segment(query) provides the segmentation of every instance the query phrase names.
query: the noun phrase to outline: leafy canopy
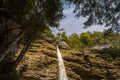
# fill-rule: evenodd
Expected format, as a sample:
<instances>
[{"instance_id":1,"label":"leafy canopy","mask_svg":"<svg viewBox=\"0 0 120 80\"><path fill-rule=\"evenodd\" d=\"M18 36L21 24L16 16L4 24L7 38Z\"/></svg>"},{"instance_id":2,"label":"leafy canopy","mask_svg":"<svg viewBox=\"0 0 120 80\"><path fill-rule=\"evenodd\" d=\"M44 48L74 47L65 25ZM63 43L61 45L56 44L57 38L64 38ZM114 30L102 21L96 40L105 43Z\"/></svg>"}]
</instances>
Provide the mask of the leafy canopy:
<instances>
[{"instance_id":1,"label":"leafy canopy","mask_svg":"<svg viewBox=\"0 0 120 80\"><path fill-rule=\"evenodd\" d=\"M46 29L49 29L49 26L54 27L58 27L59 25L59 23L60 19L64 18L62 10L63 10L63 6L62 8L63 2L62 4L61 0L19 0L21 1L15 0L1 0L0 3L0 27L1 25L0 34L0 38L7 40L4 36L10 37L7 35L9 32L11 36L12 32L14 37L18 32L19 32L23 31L24 33L25 38L27 38L31 37L31 39L35 38L35 36L37 36ZM17 29L17 33L16 31L15 29ZM4 33L6 34L2 34L3 33ZM7 42L6 40L5 42ZM13 25L14 24L16 25Z\"/></svg>"},{"instance_id":2,"label":"leafy canopy","mask_svg":"<svg viewBox=\"0 0 120 80\"><path fill-rule=\"evenodd\" d=\"M76 17L80 17L81 16L86 17L88 18L86 22L83 24L85 24L85 28L86 27L93 25L93 24L104 25L107 27L109 27L109 30L114 31L115 31L119 32L120 30L120 0L65 0L71 3L76 5L74 11L73 11L76 15Z\"/></svg>"}]
</instances>

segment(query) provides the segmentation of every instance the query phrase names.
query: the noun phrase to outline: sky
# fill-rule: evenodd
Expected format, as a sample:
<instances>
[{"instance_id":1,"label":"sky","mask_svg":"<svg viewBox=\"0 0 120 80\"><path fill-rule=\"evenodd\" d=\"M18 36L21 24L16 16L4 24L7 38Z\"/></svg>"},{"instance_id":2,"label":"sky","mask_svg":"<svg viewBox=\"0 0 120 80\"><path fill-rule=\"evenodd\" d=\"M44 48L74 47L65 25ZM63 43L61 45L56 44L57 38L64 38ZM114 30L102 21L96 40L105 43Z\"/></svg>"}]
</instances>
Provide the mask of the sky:
<instances>
[{"instance_id":1,"label":"sky","mask_svg":"<svg viewBox=\"0 0 120 80\"><path fill-rule=\"evenodd\" d=\"M83 22L84 23L87 19L88 18L80 17L79 19L75 17L75 16L74 12L73 14L74 6L67 8L65 8L63 12L66 17L60 21L60 24L59 29L60 29L64 28L62 29L68 34L66 35L71 35L73 33L77 33L78 34L84 32L91 31L89 32L98 31L103 31L104 30L104 26L100 26L96 25L91 26L85 29L83 28L84 26ZM60 31L56 29L52 29L53 33L56 34Z\"/></svg>"}]
</instances>

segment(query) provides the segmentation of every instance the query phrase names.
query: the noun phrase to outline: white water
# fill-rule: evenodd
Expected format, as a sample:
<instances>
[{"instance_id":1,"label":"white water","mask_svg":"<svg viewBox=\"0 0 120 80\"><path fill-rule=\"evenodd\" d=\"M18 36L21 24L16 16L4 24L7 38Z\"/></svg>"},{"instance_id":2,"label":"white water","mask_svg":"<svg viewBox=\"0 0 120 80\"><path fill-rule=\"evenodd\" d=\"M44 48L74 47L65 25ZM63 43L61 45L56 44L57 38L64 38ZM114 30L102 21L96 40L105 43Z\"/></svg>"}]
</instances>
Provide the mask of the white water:
<instances>
[{"instance_id":1,"label":"white water","mask_svg":"<svg viewBox=\"0 0 120 80\"><path fill-rule=\"evenodd\" d=\"M57 45L57 49L58 61L58 69L59 71L58 76L58 80L68 80L65 69L62 57L59 49Z\"/></svg>"}]
</instances>

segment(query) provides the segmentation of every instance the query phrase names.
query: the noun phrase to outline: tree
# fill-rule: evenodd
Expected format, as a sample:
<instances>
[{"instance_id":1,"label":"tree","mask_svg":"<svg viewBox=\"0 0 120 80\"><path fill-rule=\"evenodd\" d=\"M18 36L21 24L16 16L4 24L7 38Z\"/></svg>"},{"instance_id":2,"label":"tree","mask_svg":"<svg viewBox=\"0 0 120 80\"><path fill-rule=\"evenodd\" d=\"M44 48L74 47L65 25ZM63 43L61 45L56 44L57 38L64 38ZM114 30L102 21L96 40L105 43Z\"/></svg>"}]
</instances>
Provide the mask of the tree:
<instances>
[{"instance_id":1,"label":"tree","mask_svg":"<svg viewBox=\"0 0 120 80\"><path fill-rule=\"evenodd\" d=\"M120 0L65 0L73 4L75 4L75 8L73 12L76 14L76 17L80 17L81 16L86 17L89 19L83 24L85 24L85 28L86 27L90 26L94 24L103 25L103 24L110 29L107 29L111 31L115 31L119 32L120 30L120 21L119 23L120 17L120 13L119 15L120 9Z\"/></svg>"},{"instance_id":2,"label":"tree","mask_svg":"<svg viewBox=\"0 0 120 80\"><path fill-rule=\"evenodd\" d=\"M64 17L62 11L63 10L62 6L62 2L59 0L19 0L21 1L15 0L0 0L0 45L1 43L0 50L0 62L5 59L6 55L7 57L9 53L14 47L14 45L18 45L22 42L25 47L23 49L20 55L17 57L21 56L21 58L17 61L16 60L15 65L18 64L17 62L21 62L20 61L25 54L28 48L28 43L30 47L30 43L38 36L39 36L42 31L44 31L44 29L48 29L50 27L48 26L54 27L58 27L59 23L59 20L63 18ZM14 51L13 54L15 54ZM25 48L25 51L23 51L24 50Z\"/></svg>"},{"instance_id":3,"label":"tree","mask_svg":"<svg viewBox=\"0 0 120 80\"><path fill-rule=\"evenodd\" d=\"M58 32L56 38L61 41L66 41L67 43L68 39L66 32L60 32L59 34Z\"/></svg>"},{"instance_id":4,"label":"tree","mask_svg":"<svg viewBox=\"0 0 120 80\"><path fill-rule=\"evenodd\" d=\"M88 33L83 33L81 34L80 35L80 41L84 43L85 45L89 45L89 46L94 44L95 43L95 39Z\"/></svg>"},{"instance_id":5,"label":"tree","mask_svg":"<svg viewBox=\"0 0 120 80\"><path fill-rule=\"evenodd\" d=\"M104 40L104 33L102 32L98 32L94 31L94 33L92 35L95 40L96 40L96 44L102 44Z\"/></svg>"},{"instance_id":6,"label":"tree","mask_svg":"<svg viewBox=\"0 0 120 80\"><path fill-rule=\"evenodd\" d=\"M18 0L0 0L0 46L0 63L5 58L12 49L15 44L19 45L22 40L24 44L25 47L29 42L31 43L36 37L40 35L40 33L45 29L50 27L48 26L54 27L58 27L60 19L64 18L62 11L63 9L63 0ZM119 23L120 17L120 13L119 15L120 7L120 0L66 0L64 1L69 1L70 3L74 3L76 6L74 12L74 14L75 12L77 17L83 16L88 18L88 20L84 23L86 27L87 27L93 24L97 24L100 25L105 24L105 26L109 26L110 27L109 30L111 31L115 31L119 32L120 30L120 21ZM90 41L93 39L89 37L86 40ZM88 42L87 41L84 43L88 44ZM23 51L24 53L26 52L24 51ZM25 48L27 51L26 47Z\"/></svg>"},{"instance_id":7,"label":"tree","mask_svg":"<svg viewBox=\"0 0 120 80\"><path fill-rule=\"evenodd\" d=\"M77 49L79 50L81 47L82 43L81 43L79 35L75 33L73 33L73 34L69 36L69 40L68 43L72 48Z\"/></svg>"}]
</instances>

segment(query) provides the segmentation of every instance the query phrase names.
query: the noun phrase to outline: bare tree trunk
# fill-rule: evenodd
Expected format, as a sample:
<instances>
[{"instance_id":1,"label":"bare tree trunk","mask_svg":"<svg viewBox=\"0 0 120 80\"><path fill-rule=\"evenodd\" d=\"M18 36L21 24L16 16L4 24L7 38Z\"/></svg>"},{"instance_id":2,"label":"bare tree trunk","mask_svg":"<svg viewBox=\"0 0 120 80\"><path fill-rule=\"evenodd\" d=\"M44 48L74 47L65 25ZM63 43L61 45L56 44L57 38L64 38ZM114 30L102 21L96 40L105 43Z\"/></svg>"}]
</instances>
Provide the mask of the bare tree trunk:
<instances>
[{"instance_id":1,"label":"bare tree trunk","mask_svg":"<svg viewBox=\"0 0 120 80\"><path fill-rule=\"evenodd\" d=\"M16 60L14 65L13 70L15 70L25 55L25 54L29 47L31 43L31 40L29 40L20 53Z\"/></svg>"},{"instance_id":2,"label":"bare tree trunk","mask_svg":"<svg viewBox=\"0 0 120 80\"><path fill-rule=\"evenodd\" d=\"M0 62L3 60L8 53L12 48L12 46L16 44L20 39L21 38L23 33L19 33L13 41L7 46L6 47L5 49L1 51L0 56Z\"/></svg>"},{"instance_id":3,"label":"bare tree trunk","mask_svg":"<svg viewBox=\"0 0 120 80\"><path fill-rule=\"evenodd\" d=\"M32 26L34 21L33 20L35 19L31 19L27 24L25 24L22 30L19 34L15 36L15 38L11 40L8 44L4 46L3 50L0 50L0 62L1 62L12 48L12 46L18 42L24 34L25 30L31 26Z\"/></svg>"}]
</instances>

